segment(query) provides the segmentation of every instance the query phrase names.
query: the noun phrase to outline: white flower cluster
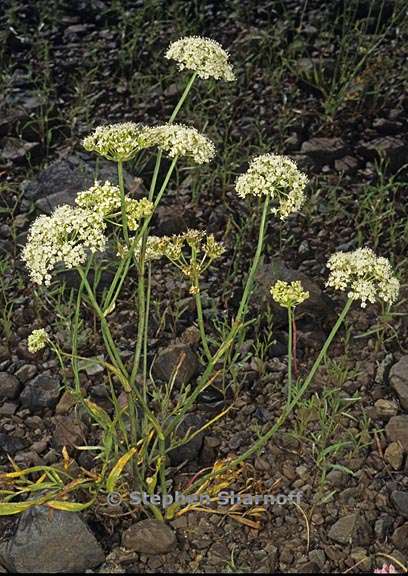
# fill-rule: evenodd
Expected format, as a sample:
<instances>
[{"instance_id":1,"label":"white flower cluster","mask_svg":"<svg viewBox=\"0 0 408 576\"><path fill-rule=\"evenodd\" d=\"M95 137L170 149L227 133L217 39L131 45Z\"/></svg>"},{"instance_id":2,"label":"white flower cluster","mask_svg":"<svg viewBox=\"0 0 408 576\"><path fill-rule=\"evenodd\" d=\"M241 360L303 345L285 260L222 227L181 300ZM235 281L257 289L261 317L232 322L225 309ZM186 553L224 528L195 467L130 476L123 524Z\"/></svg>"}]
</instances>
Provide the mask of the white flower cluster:
<instances>
[{"instance_id":1,"label":"white flower cluster","mask_svg":"<svg viewBox=\"0 0 408 576\"><path fill-rule=\"evenodd\" d=\"M300 281L292 281L290 284L284 281L278 280L272 287L270 291L273 298L280 306L287 308L294 308L309 298L309 292L304 290Z\"/></svg>"},{"instance_id":2,"label":"white flower cluster","mask_svg":"<svg viewBox=\"0 0 408 576\"><path fill-rule=\"evenodd\" d=\"M348 297L354 300L361 300L361 306L366 307L367 301L374 304L378 299L388 303L394 303L398 297L399 287L399 282L393 273L389 260L383 257L377 257L371 249L367 248L360 248L352 252L338 252L331 256L327 265L330 271L327 286L343 291L348 290Z\"/></svg>"},{"instance_id":3,"label":"white flower cluster","mask_svg":"<svg viewBox=\"0 0 408 576\"><path fill-rule=\"evenodd\" d=\"M145 262L159 259L163 256L163 252L160 248L161 242L161 238L156 236L148 236L146 241ZM129 251L129 247L122 244L118 246L118 250L117 255L122 258L126 257ZM140 255L142 244L142 237L137 242L134 250L134 254L137 259ZM135 241L135 238L130 238L130 245Z\"/></svg>"},{"instance_id":4,"label":"white flower cluster","mask_svg":"<svg viewBox=\"0 0 408 576\"><path fill-rule=\"evenodd\" d=\"M194 128L179 124L165 124L160 126L149 128L147 131L148 135L147 138L151 146L156 146L173 158L180 156L184 156L192 159L198 164L207 163L215 156L215 149L213 143L207 137L203 135Z\"/></svg>"},{"instance_id":5,"label":"white flower cluster","mask_svg":"<svg viewBox=\"0 0 408 576\"><path fill-rule=\"evenodd\" d=\"M300 171L292 160L285 156L270 154L265 154L257 157L252 160L246 173L239 176L236 183L236 190L239 196L243 198L249 195L259 196L264 195L270 195L271 199L278 205L271 210L283 220L286 219L289 215L299 210L302 206L305 200L304 190L308 180L305 174Z\"/></svg>"},{"instance_id":6,"label":"white flower cluster","mask_svg":"<svg viewBox=\"0 0 408 576\"><path fill-rule=\"evenodd\" d=\"M23 258L29 270L31 278L35 283L49 285L52 277L51 273L57 264L61 262L69 269L77 266L85 262L88 251L92 252L101 251L105 248L106 240L104 233L105 225L101 216L98 212L76 208L66 205L57 208L51 216L41 215L33 223L30 229L27 242L23 251Z\"/></svg>"},{"instance_id":7,"label":"white flower cluster","mask_svg":"<svg viewBox=\"0 0 408 576\"><path fill-rule=\"evenodd\" d=\"M119 187L112 184L108 181L103 184L96 182L92 187L85 191L79 193L76 198L76 203L79 207L97 212L104 218L111 217L117 214L120 215L121 211L121 206L120 191ZM136 230L140 219L151 215L153 211L153 203L146 198L138 200L125 196L125 202L126 212L128 220L128 225L130 230Z\"/></svg>"},{"instance_id":8,"label":"white flower cluster","mask_svg":"<svg viewBox=\"0 0 408 576\"><path fill-rule=\"evenodd\" d=\"M132 122L119 123L97 127L94 132L83 139L83 147L88 151L94 151L110 160L117 161L127 161L131 159L142 149L147 147L146 136L146 126Z\"/></svg>"},{"instance_id":9,"label":"white flower cluster","mask_svg":"<svg viewBox=\"0 0 408 576\"><path fill-rule=\"evenodd\" d=\"M28 340L28 348L29 352L34 354L42 349L46 346L48 340L48 336L45 329L36 329L29 335Z\"/></svg>"},{"instance_id":10,"label":"white flower cluster","mask_svg":"<svg viewBox=\"0 0 408 576\"><path fill-rule=\"evenodd\" d=\"M167 59L175 60L178 64L180 70L187 69L196 72L198 76L204 79L212 78L217 79L222 79L226 81L235 81L235 76L233 70L228 61L229 55L218 42L207 38L197 37L186 37L172 43L169 47L165 55Z\"/></svg>"}]
</instances>

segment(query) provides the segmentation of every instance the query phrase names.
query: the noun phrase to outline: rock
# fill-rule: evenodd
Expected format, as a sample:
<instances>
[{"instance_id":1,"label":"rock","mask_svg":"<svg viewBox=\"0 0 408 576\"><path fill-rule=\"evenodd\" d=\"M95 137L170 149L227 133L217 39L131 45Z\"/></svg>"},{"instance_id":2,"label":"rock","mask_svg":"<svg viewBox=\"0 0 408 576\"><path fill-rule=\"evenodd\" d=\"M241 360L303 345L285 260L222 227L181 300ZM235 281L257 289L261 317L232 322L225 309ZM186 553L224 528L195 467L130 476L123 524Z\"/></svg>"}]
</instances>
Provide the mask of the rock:
<instances>
[{"instance_id":1,"label":"rock","mask_svg":"<svg viewBox=\"0 0 408 576\"><path fill-rule=\"evenodd\" d=\"M394 490L391 494L391 500L398 513L405 518L408 518L408 492L398 490Z\"/></svg>"},{"instance_id":2,"label":"rock","mask_svg":"<svg viewBox=\"0 0 408 576\"><path fill-rule=\"evenodd\" d=\"M194 461L198 457L202 447L204 438L204 432L201 432L195 436L187 443L172 450L168 453L170 460L172 466L177 466L186 461L189 462ZM184 419L176 430L175 440L184 438L188 432L189 436L193 432L201 428L204 424L204 419L196 414L192 413L186 415Z\"/></svg>"},{"instance_id":3,"label":"rock","mask_svg":"<svg viewBox=\"0 0 408 576\"><path fill-rule=\"evenodd\" d=\"M0 432L0 455L3 451L4 454L14 455L18 452L25 449L29 443L26 440L6 433Z\"/></svg>"},{"instance_id":4,"label":"rock","mask_svg":"<svg viewBox=\"0 0 408 576\"><path fill-rule=\"evenodd\" d=\"M278 258L273 258L271 262L260 267L256 276L256 288L253 301L259 306L266 301L272 308L275 321L282 324L287 322L287 315L285 310L271 299L270 288L279 280L290 282L297 280L301 282L303 287L309 292L310 296L306 301L297 307L297 315L306 314L322 322L326 319L332 317L334 313L334 306L331 300L320 288L317 284L302 272L291 268L287 267L283 261Z\"/></svg>"},{"instance_id":5,"label":"rock","mask_svg":"<svg viewBox=\"0 0 408 576\"><path fill-rule=\"evenodd\" d=\"M18 379L13 375L7 372L0 372L0 401L4 399L13 400L17 397L21 389L21 385Z\"/></svg>"},{"instance_id":6,"label":"rock","mask_svg":"<svg viewBox=\"0 0 408 576\"><path fill-rule=\"evenodd\" d=\"M36 366L32 364L25 364L15 372L15 375L21 383L25 383L36 375L38 371L37 366Z\"/></svg>"},{"instance_id":7,"label":"rock","mask_svg":"<svg viewBox=\"0 0 408 576\"><path fill-rule=\"evenodd\" d=\"M386 462L390 464L394 470L399 470L402 466L404 454L403 450L401 446L398 442L392 442L386 449L384 454L384 458Z\"/></svg>"},{"instance_id":8,"label":"rock","mask_svg":"<svg viewBox=\"0 0 408 576\"><path fill-rule=\"evenodd\" d=\"M4 146L0 153L0 156L4 161L14 163L19 163L27 159L33 160L34 158L38 158L39 148L40 148L39 143L33 142L25 142L19 138L9 137L4 140Z\"/></svg>"},{"instance_id":9,"label":"rock","mask_svg":"<svg viewBox=\"0 0 408 576\"><path fill-rule=\"evenodd\" d=\"M389 374L389 378L390 384L393 389L397 394L399 398L401 405L403 409L408 411L408 355L405 355L395 364L392 367Z\"/></svg>"},{"instance_id":10,"label":"rock","mask_svg":"<svg viewBox=\"0 0 408 576\"><path fill-rule=\"evenodd\" d=\"M189 383L192 378L197 375L199 367L199 362L196 355L189 346L181 343L179 344L172 344L165 348L160 350L154 361L152 372L154 377L166 382L169 382L177 370L175 377L175 384L182 385Z\"/></svg>"},{"instance_id":11,"label":"rock","mask_svg":"<svg viewBox=\"0 0 408 576\"><path fill-rule=\"evenodd\" d=\"M17 410L18 406L15 402L4 402L0 407L0 416L10 416L14 415Z\"/></svg>"},{"instance_id":12,"label":"rock","mask_svg":"<svg viewBox=\"0 0 408 576\"><path fill-rule=\"evenodd\" d=\"M46 371L28 382L20 396L20 400L23 406L33 412L40 412L47 408L53 408L57 405L60 393L60 380L56 376L52 375L51 371Z\"/></svg>"},{"instance_id":13,"label":"rock","mask_svg":"<svg viewBox=\"0 0 408 576\"><path fill-rule=\"evenodd\" d=\"M166 235L179 234L185 232L188 227L187 221L184 209L181 207L176 205L166 206L161 205L156 209L155 218L157 218L157 232L159 236ZM187 220L190 224L190 219Z\"/></svg>"},{"instance_id":14,"label":"rock","mask_svg":"<svg viewBox=\"0 0 408 576\"><path fill-rule=\"evenodd\" d=\"M301 153L306 155L321 164L327 163L343 157L346 151L346 144L339 138L333 138L317 137L303 143L301 147Z\"/></svg>"},{"instance_id":15,"label":"rock","mask_svg":"<svg viewBox=\"0 0 408 576\"><path fill-rule=\"evenodd\" d=\"M394 135L400 133L403 128L403 126L401 122L384 118L376 118L373 123L373 128L378 132L383 135Z\"/></svg>"},{"instance_id":16,"label":"rock","mask_svg":"<svg viewBox=\"0 0 408 576\"><path fill-rule=\"evenodd\" d=\"M395 402L385 399L378 399L375 403L375 410L378 417L382 418L386 418L394 416L398 413L398 407Z\"/></svg>"},{"instance_id":17,"label":"rock","mask_svg":"<svg viewBox=\"0 0 408 576\"><path fill-rule=\"evenodd\" d=\"M353 173L358 167L359 163L357 159L348 155L336 160L335 161L335 168L337 171L347 175Z\"/></svg>"},{"instance_id":18,"label":"rock","mask_svg":"<svg viewBox=\"0 0 408 576\"><path fill-rule=\"evenodd\" d=\"M310 552L309 555L310 560L313 562L322 570L324 566L326 560L326 556L324 550L320 549L315 549Z\"/></svg>"},{"instance_id":19,"label":"rock","mask_svg":"<svg viewBox=\"0 0 408 576\"><path fill-rule=\"evenodd\" d=\"M80 420L74 416L69 415L64 417L60 415L55 417L55 428L53 436L53 443L54 447L59 449L65 446L68 447L74 447L79 444L83 444L84 432L84 427Z\"/></svg>"},{"instance_id":20,"label":"rock","mask_svg":"<svg viewBox=\"0 0 408 576\"><path fill-rule=\"evenodd\" d=\"M347 477L345 473L341 470L332 469L327 475L327 480L334 486L338 488L344 487L347 481Z\"/></svg>"},{"instance_id":21,"label":"rock","mask_svg":"<svg viewBox=\"0 0 408 576\"><path fill-rule=\"evenodd\" d=\"M340 518L330 529L328 535L331 539L341 544L366 545L370 543L371 537L371 530L369 524L362 518L358 512Z\"/></svg>"},{"instance_id":22,"label":"rock","mask_svg":"<svg viewBox=\"0 0 408 576\"><path fill-rule=\"evenodd\" d=\"M122 534L122 545L126 548L133 551L146 554L160 554L170 552L176 546L176 539L174 531L167 525L163 522L152 519L146 519L132 525Z\"/></svg>"},{"instance_id":23,"label":"rock","mask_svg":"<svg viewBox=\"0 0 408 576\"><path fill-rule=\"evenodd\" d=\"M393 518L389 515L384 515L375 522L375 533L376 537L382 541L386 539L393 525Z\"/></svg>"},{"instance_id":24,"label":"rock","mask_svg":"<svg viewBox=\"0 0 408 576\"><path fill-rule=\"evenodd\" d=\"M402 552L408 552L408 522L398 527L394 532L391 538L392 543Z\"/></svg>"},{"instance_id":25,"label":"rock","mask_svg":"<svg viewBox=\"0 0 408 576\"><path fill-rule=\"evenodd\" d=\"M56 414L65 414L71 410L75 405L76 404L76 400L74 395L71 391L67 390L65 390L58 403L55 410Z\"/></svg>"},{"instance_id":26,"label":"rock","mask_svg":"<svg viewBox=\"0 0 408 576\"><path fill-rule=\"evenodd\" d=\"M407 143L399 137L395 136L383 136L367 142L363 142L360 146L358 150L360 154L369 160L376 161L385 161L389 170L393 172L402 167L408 160L408 147Z\"/></svg>"},{"instance_id":27,"label":"rock","mask_svg":"<svg viewBox=\"0 0 408 576\"><path fill-rule=\"evenodd\" d=\"M118 181L115 163L102 159L98 159L98 164L86 155L78 154L52 163L33 180L25 183L23 187L23 195L25 200L35 201L37 207L42 211L49 214L59 205L64 204L74 205L76 195L94 184L95 178L103 182L107 179L116 185ZM124 170L125 183L128 188L132 186L132 177Z\"/></svg>"},{"instance_id":28,"label":"rock","mask_svg":"<svg viewBox=\"0 0 408 576\"><path fill-rule=\"evenodd\" d=\"M41 506L26 511L19 518L16 531L10 539L0 543L0 560L10 572L21 573L49 573L68 572L73 573L84 572L97 566L104 561L104 555L101 547L92 533L77 513L54 510Z\"/></svg>"},{"instance_id":29,"label":"rock","mask_svg":"<svg viewBox=\"0 0 408 576\"><path fill-rule=\"evenodd\" d=\"M406 454L408 451L408 415L400 415L398 416L393 416L388 423L385 429L388 439L393 442L399 442Z\"/></svg>"}]
</instances>

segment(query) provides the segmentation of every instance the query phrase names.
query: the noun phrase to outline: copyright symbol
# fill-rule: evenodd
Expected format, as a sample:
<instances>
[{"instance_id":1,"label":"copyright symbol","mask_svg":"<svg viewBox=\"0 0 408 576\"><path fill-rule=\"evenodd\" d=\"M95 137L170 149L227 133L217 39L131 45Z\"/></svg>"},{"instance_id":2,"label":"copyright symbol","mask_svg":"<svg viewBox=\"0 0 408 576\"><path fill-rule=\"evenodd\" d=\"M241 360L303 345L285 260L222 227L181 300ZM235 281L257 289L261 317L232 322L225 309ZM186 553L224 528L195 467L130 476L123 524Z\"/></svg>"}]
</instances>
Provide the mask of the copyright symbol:
<instances>
[{"instance_id":1,"label":"copyright symbol","mask_svg":"<svg viewBox=\"0 0 408 576\"><path fill-rule=\"evenodd\" d=\"M107 503L112 506L118 506L120 505L122 500L121 495L117 492L109 492L107 496Z\"/></svg>"}]
</instances>

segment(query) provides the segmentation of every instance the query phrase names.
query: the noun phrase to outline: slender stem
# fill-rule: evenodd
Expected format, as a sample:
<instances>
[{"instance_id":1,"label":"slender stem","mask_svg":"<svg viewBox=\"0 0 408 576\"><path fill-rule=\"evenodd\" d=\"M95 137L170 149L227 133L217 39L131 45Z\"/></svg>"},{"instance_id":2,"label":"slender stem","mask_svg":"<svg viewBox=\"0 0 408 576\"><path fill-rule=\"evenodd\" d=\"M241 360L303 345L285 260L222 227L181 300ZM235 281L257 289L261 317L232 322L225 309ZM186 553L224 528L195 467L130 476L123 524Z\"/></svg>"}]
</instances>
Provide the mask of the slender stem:
<instances>
[{"instance_id":1,"label":"slender stem","mask_svg":"<svg viewBox=\"0 0 408 576\"><path fill-rule=\"evenodd\" d=\"M297 359L297 332L296 325L295 310L293 310L292 321L292 346L293 354L292 352L293 364L293 373L296 378L298 374Z\"/></svg>"},{"instance_id":2,"label":"slender stem","mask_svg":"<svg viewBox=\"0 0 408 576\"><path fill-rule=\"evenodd\" d=\"M139 369L141 354L143 347L143 342L145 314L144 274L144 265L142 270L139 265L138 292L138 299L139 309L138 330L132 371L130 378L130 385L133 386ZM139 233L139 237L143 236L148 227L155 209L160 202L168 183L177 161L177 157L174 157L161 187L154 202L154 207L152 215L145 219L144 223ZM140 262L144 262L142 260L142 253Z\"/></svg>"},{"instance_id":3,"label":"slender stem","mask_svg":"<svg viewBox=\"0 0 408 576\"><path fill-rule=\"evenodd\" d=\"M270 196L266 195L264 202L258 237L257 249L249 272L241 301L235 321L240 322L246 312L248 301L252 291L253 284L257 270L258 270L259 262L262 254L267 224L267 217L269 212Z\"/></svg>"},{"instance_id":4,"label":"slender stem","mask_svg":"<svg viewBox=\"0 0 408 576\"><path fill-rule=\"evenodd\" d=\"M160 473L160 481L162 498L166 496L167 492L166 477L166 452L165 439L163 438L159 440L160 462L159 475Z\"/></svg>"},{"instance_id":5,"label":"slender stem","mask_svg":"<svg viewBox=\"0 0 408 576\"><path fill-rule=\"evenodd\" d=\"M293 343L292 323L293 319L293 310L290 306L288 309L288 383L287 400L287 404L290 405L291 398L292 394L292 365Z\"/></svg>"},{"instance_id":6,"label":"slender stem","mask_svg":"<svg viewBox=\"0 0 408 576\"><path fill-rule=\"evenodd\" d=\"M264 434L246 451L238 457L221 468L202 477L196 482L189 487L189 492L193 492L198 486L225 471L235 467L249 458L261 449L281 427L285 422L309 387L334 338L343 322L350 308L353 301L349 298L344 307L323 346L310 371L304 382L291 401L287 406L273 426Z\"/></svg>"},{"instance_id":7,"label":"slender stem","mask_svg":"<svg viewBox=\"0 0 408 576\"><path fill-rule=\"evenodd\" d=\"M262 253L269 210L270 199L268 194L264 201L263 209L259 231L256 252L248 275L238 311L230 331L217 351L210 359L204 372L202 375L198 384L186 400L178 415L170 426L170 429L174 429L182 416L190 409L199 395L205 388L213 372L215 367L232 345L237 334L240 329L247 310L247 306L252 290L253 284Z\"/></svg>"},{"instance_id":8,"label":"slender stem","mask_svg":"<svg viewBox=\"0 0 408 576\"><path fill-rule=\"evenodd\" d=\"M147 360L148 356L147 352L148 344L148 338L149 318L150 310L151 288L151 266L149 262L148 267L147 281L146 298L145 326L144 329L143 352L143 387L145 400L146 402L147 396L146 386L147 380Z\"/></svg>"},{"instance_id":9,"label":"slender stem","mask_svg":"<svg viewBox=\"0 0 408 576\"><path fill-rule=\"evenodd\" d=\"M209 348L208 341L206 334L203 313L201 297L200 285L199 280L199 273L196 269L197 255L197 250L193 247L191 251L192 262L192 266L194 270L194 275L192 288L193 288L196 306L198 323L199 327L200 335L205 354L209 363L213 359Z\"/></svg>"},{"instance_id":10,"label":"slender stem","mask_svg":"<svg viewBox=\"0 0 408 576\"><path fill-rule=\"evenodd\" d=\"M169 118L169 123L172 123L175 119L182 106L184 103L197 76L197 72L194 72L184 90L184 91L171 115L170 120Z\"/></svg>"},{"instance_id":11,"label":"slender stem","mask_svg":"<svg viewBox=\"0 0 408 576\"><path fill-rule=\"evenodd\" d=\"M121 205L122 218L124 238L127 245L129 243L128 226L126 207L125 192L123 172L123 163L120 159L117 163L118 177L120 191Z\"/></svg>"}]
</instances>

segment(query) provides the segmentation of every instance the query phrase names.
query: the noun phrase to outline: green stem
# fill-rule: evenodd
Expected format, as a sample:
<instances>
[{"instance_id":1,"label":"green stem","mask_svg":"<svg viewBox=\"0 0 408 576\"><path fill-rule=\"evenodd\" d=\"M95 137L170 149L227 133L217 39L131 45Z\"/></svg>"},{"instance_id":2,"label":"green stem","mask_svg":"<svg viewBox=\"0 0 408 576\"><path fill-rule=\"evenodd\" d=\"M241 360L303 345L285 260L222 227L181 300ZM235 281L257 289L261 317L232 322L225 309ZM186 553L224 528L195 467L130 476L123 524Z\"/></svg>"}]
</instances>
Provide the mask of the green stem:
<instances>
[{"instance_id":1,"label":"green stem","mask_svg":"<svg viewBox=\"0 0 408 576\"><path fill-rule=\"evenodd\" d=\"M197 76L197 72L194 72L184 90L184 91L171 115L170 120L169 118L169 123L172 123L175 119L183 104L186 99Z\"/></svg>"},{"instance_id":2,"label":"green stem","mask_svg":"<svg viewBox=\"0 0 408 576\"><path fill-rule=\"evenodd\" d=\"M293 343L293 311L290 306L288 309L288 383L287 400L287 404L290 405L291 398L292 394L292 365Z\"/></svg>"},{"instance_id":3,"label":"green stem","mask_svg":"<svg viewBox=\"0 0 408 576\"><path fill-rule=\"evenodd\" d=\"M221 468L215 473L211 472L201 478L189 487L189 492L194 492L202 483L211 479L227 470L234 468L249 458L261 449L281 427L285 422L309 387L334 338L343 322L353 302L351 299L348 299L344 307L323 346L310 371L304 382L292 400L287 406L273 426L263 435L259 437L257 441L246 451L238 457Z\"/></svg>"},{"instance_id":4,"label":"green stem","mask_svg":"<svg viewBox=\"0 0 408 576\"><path fill-rule=\"evenodd\" d=\"M246 283L236 318L236 322L240 322L245 315L249 298L251 294L256 273L258 269L260 259L262 254L264 241L266 232L267 221L267 217L269 213L270 196L266 195L264 202L259 231L257 247L256 251Z\"/></svg>"},{"instance_id":5,"label":"green stem","mask_svg":"<svg viewBox=\"0 0 408 576\"><path fill-rule=\"evenodd\" d=\"M204 350L206 356L208 361L211 362L212 356L209 348L208 341L205 329L202 306L200 290L198 282L197 282L195 294L194 293L197 312L197 316L200 334L202 343Z\"/></svg>"},{"instance_id":6,"label":"green stem","mask_svg":"<svg viewBox=\"0 0 408 576\"><path fill-rule=\"evenodd\" d=\"M117 163L118 177L120 191L121 207L123 228L124 238L127 246L129 242L128 225L126 207L125 192L123 172L123 163L120 159Z\"/></svg>"}]
</instances>

